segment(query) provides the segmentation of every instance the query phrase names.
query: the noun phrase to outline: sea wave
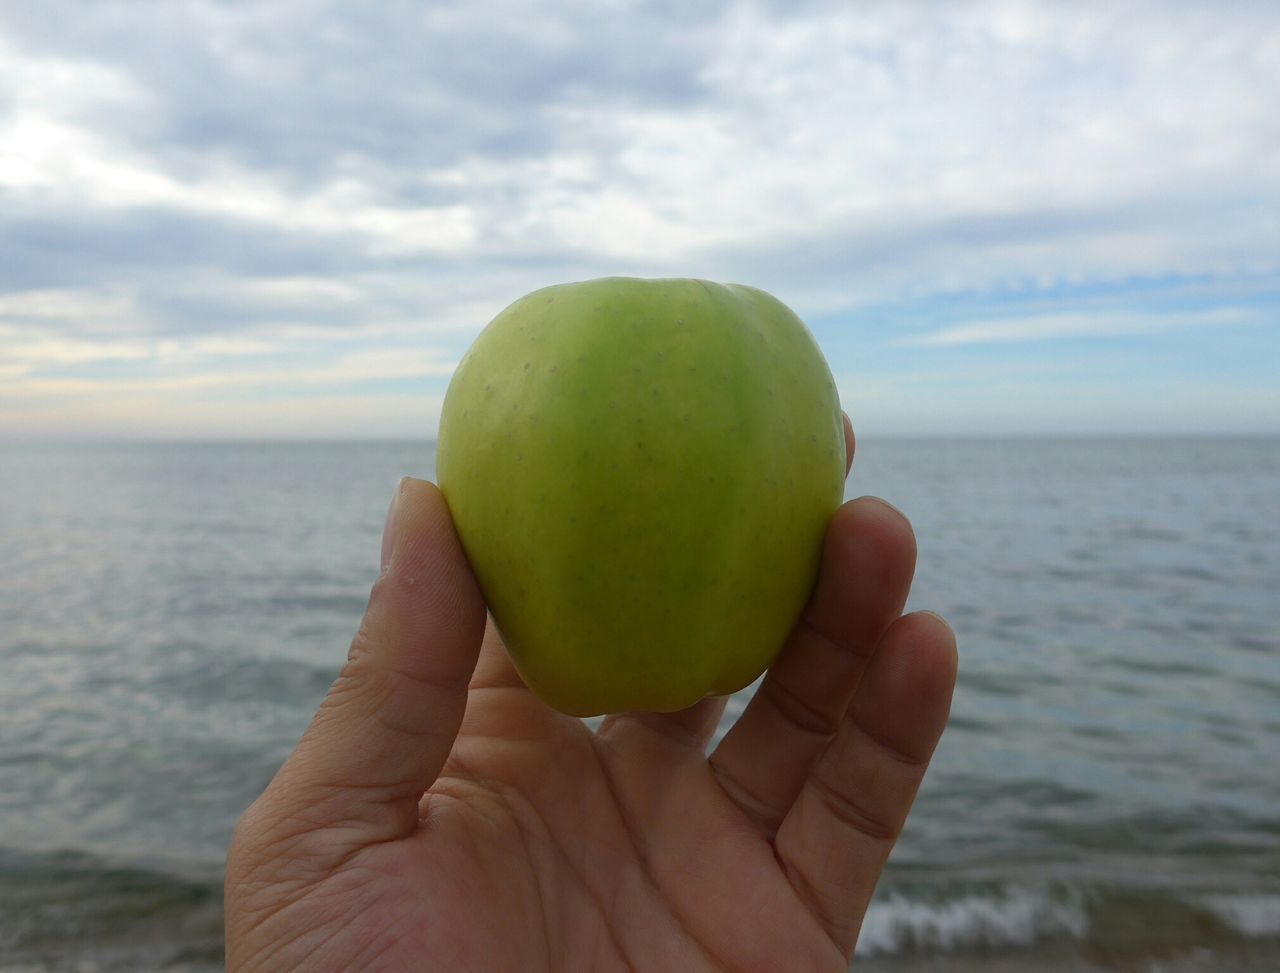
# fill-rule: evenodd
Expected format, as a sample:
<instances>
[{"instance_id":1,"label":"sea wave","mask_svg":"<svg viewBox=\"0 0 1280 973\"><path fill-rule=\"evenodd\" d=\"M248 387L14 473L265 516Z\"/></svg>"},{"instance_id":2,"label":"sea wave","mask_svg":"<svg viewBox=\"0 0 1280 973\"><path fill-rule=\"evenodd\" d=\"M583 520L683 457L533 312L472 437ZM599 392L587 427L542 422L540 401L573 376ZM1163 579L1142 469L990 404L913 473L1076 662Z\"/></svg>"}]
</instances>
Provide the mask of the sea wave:
<instances>
[{"instance_id":1,"label":"sea wave","mask_svg":"<svg viewBox=\"0 0 1280 973\"><path fill-rule=\"evenodd\" d=\"M858 955L894 954L903 951L949 951L966 948L1028 946L1042 940L1066 937L1083 939L1089 931L1088 911L1082 895L1039 889L1010 887L995 891L970 893L951 899L919 899L895 892L872 904L867 913L858 944Z\"/></svg>"},{"instance_id":2,"label":"sea wave","mask_svg":"<svg viewBox=\"0 0 1280 973\"><path fill-rule=\"evenodd\" d=\"M856 954L863 957L1011 951L1065 944L1105 953L1158 954L1166 951L1280 938L1280 892L1265 890L1230 892L1201 892L1184 889L1073 885L1007 885L978 889L892 891L873 902L864 922Z\"/></svg>"},{"instance_id":3,"label":"sea wave","mask_svg":"<svg viewBox=\"0 0 1280 973\"><path fill-rule=\"evenodd\" d=\"M1205 907L1241 935L1252 938L1280 936L1280 893L1270 894L1227 894L1206 896L1202 900Z\"/></svg>"},{"instance_id":4,"label":"sea wave","mask_svg":"<svg viewBox=\"0 0 1280 973\"><path fill-rule=\"evenodd\" d=\"M1036 959L1034 969L1084 969L1046 963L1050 955L1105 958L1108 962L1088 969L1156 969L1154 958L1264 950L1267 957L1280 956L1280 889L1213 890L1080 882L999 882L951 885L916 880L887 889L870 905L856 953L871 968L931 969L942 957L966 970L983 958ZM0 973L38 973L66 969L111 973L163 971L167 973L205 973L221 967L221 869L207 861L175 871L155 862L124 862L78 852L28 853L0 847Z\"/></svg>"}]
</instances>

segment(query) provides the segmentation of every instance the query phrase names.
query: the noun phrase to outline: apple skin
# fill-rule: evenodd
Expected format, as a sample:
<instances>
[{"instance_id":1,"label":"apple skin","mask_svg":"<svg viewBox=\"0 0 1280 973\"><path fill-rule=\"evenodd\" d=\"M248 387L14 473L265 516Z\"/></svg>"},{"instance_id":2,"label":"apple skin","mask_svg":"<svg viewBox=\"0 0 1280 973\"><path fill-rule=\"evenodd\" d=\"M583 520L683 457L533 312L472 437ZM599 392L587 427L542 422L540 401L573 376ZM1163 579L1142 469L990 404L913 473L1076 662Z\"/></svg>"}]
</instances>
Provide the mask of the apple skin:
<instances>
[{"instance_id":1,"label":"apple skin","mask_svg":"<svg viewBox=\"0 0 1280 973\"><path fill-rule=\"evenodd\" d=\"M778 300L755 288L687 279L607 278L541 288L504 309L478 337L456 369L443 404L437 448L437 476L469 562L510 655L526 684L554 708L579 717L630 710L673 711L747 686L772 663L814 587L827 523L843 498L845 466L843 421L835 383L817 344L800 319Z\"/></svg>"}]
</instances>

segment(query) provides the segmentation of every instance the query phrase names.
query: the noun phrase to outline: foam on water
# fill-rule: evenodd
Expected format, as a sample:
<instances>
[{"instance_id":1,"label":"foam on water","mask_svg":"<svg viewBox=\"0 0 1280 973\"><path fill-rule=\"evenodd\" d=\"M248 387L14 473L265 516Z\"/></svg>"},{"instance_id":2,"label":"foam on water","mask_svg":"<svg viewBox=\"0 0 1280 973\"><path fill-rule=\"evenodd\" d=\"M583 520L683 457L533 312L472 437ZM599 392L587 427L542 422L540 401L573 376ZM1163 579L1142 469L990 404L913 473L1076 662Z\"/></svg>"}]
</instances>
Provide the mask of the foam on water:
<instances>
[{"instance_id":1,"label":"foam on water","mask_svg":"<svg viewBox=\"0 0 1280 973\"><path fill-rule=\"evenodd\" d=\"M1250 937L1263 937L1280 936L1280 894L1236 894L1207 896L1202 900L1205 906L1226 923L1242 935Z\"/></svg>"},{"instance_id":2,"label":"foam on water","mask_svg":"<svg viewBox=\"0 0 1280 973\"><path fill-rule=\"evenodd\" d=\"M894 891L876 898L867 914L856 952L860 958L894 957L907 958L943 953L958 955L1007 955L1040 951L1099 956L1126 956L1133 960L1211 948L1230 950L1258 942L1280 947L1280 894L1270 892L1194 893L1158 886L1063 885L1042 886L1007 884L998 887L945 892L916 888L909 892Z\"/></svg>"},{"instance_id":3,"label":"foam on water","mask_svg":"<svg viewBox=\"0 0 1280 973\"><path fill-rule=\"evenodd\" d=\"M894 954L906 949L947 951L976 948L1026 947L1044 939L1085 938L1090 927L1087 911L1079 896L1056 896L1044 890L1013 887L1000 892L975 894L947 901L914 900L900 894L890 894L885 900L873 902L866 916L857 948L858 955Z\"/></svg>"}]
</instances>

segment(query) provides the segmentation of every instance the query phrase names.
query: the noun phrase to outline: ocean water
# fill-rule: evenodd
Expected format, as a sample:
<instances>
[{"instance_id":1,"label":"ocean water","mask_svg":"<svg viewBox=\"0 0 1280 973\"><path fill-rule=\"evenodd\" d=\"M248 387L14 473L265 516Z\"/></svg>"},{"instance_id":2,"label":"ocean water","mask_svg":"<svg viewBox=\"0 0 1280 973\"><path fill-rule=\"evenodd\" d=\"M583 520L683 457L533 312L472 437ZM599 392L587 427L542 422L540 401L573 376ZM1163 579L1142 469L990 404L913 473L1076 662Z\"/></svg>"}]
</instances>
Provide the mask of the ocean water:
<instances>
[{"instance_id":1,"label":"ocean water","mask_svg":"<svg viewBox=\"0 0 1280 973\"><path fill-rule=\"evenodd\" d=\"M916 526L921 557L910 607L940 610L957 630L963 661L951 724L865 925L856 966L869 970L1070 970L1087 971L1280 970L1280 439L925 441L862 441L848 495L880 494L904 510ZM221 967L221 862L233 823L289 752L341 663L374 578L384 509L400 474L433 475L431 444L0 445L0 971L210 971Z\"/></svg>"}]
</instances>

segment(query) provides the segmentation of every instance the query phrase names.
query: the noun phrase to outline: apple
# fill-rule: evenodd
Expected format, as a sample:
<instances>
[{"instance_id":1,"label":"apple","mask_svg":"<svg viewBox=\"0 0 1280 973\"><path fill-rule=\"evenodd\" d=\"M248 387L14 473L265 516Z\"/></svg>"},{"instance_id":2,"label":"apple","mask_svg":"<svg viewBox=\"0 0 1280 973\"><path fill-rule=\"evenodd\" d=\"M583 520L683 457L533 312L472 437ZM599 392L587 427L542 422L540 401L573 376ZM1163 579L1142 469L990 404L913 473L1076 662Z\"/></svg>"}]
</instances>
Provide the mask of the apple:
<instances>
[{"instance_id":1,"label":"apple","mask_svg":"<svg viewBox=\"0 0 1280 973\"><path fill-rule=\"evenodd\" d=\"M508 306L484 329L459 363L444 400L437 447L437 478L482 593L519 673L532 690L555 708L578 717L630 710L673 711L748 686L773 661L813 589L828 521L842 500L846 462L842 415L832 375L812 335L798 317L777 299L753 287L688 279L641 279L614 277L542 288Z\"/></svg>"}]
</instances>

